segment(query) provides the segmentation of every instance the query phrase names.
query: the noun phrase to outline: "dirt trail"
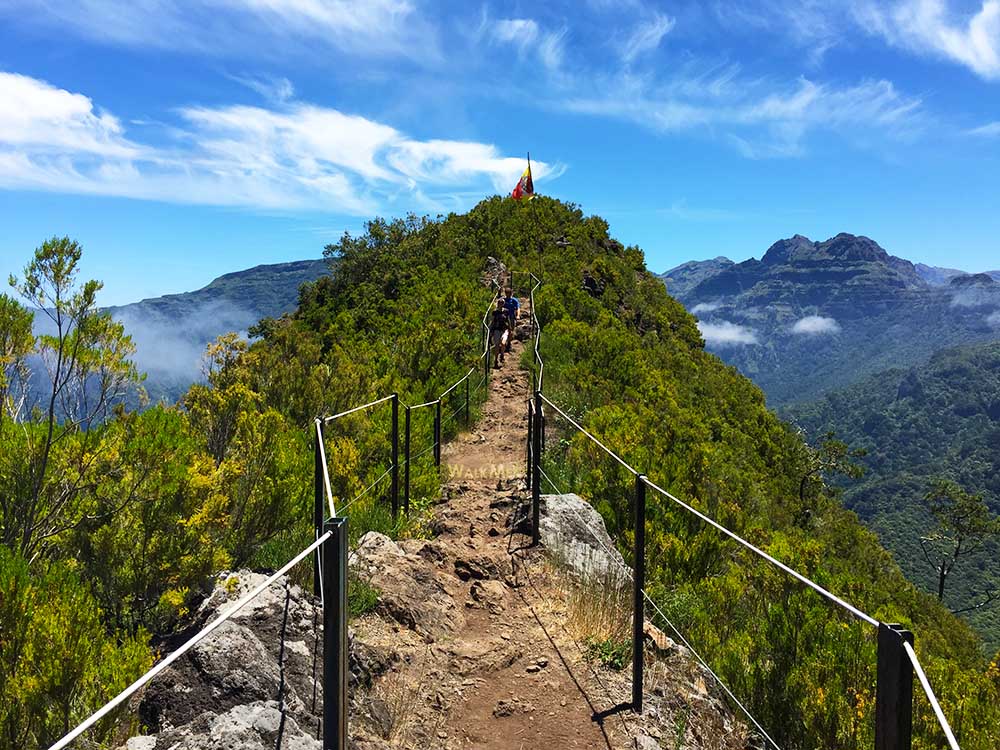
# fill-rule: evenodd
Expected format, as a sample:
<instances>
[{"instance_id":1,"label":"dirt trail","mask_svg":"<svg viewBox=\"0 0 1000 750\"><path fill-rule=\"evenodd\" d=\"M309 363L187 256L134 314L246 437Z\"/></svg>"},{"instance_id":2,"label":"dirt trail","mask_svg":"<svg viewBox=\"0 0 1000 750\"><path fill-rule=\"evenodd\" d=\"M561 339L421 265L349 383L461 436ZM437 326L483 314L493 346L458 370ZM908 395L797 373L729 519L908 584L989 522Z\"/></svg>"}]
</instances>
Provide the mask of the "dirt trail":
<instances>
[{"instance_id":1,"label":"dirt trail","mask_svg":"<svg viewBox=\"0 0 1000 750\"><path fill-rule=\"evenodd\" d=\"M491 652L502 659L485 659L484 667L465 677L461 703L452 707L441 733L458 746L490 749L533 748L609 748L617 746L607 732L592 716L612 705L606 694L597 697L598 685L594 685L587 666L559 635L559 622L552 615L553 592L545 590L542 551L526 549L531 539L520 533L509 534L512 515L518 511L524 496L525 448L530 377L519 365L523 348L532 340L515 341L501 368L494 370L481 418L473 427L443 448L442 459L450 476L445 489L450 501L439 509L444 532L439 539L458 549L457 558L494 561L502 567L502 580L463 580L467 610L465 628L454 637L467 650L484 655Z\"/></svg>"},{"instance_id":2,"label":"dirt trail","mask_svg":"<svg viewBox=\"0 0 1000 750\"><path fill-rule=\"evenodd\" d=\"M532 339L514 342L503 366L493 371L479 421L443 447L441 460L448 477L432 524L438 535L429 542L402 542L407 553L434 560L434 578L455 605L448 618L454 625L447 635L425 639L397 626L393 632L372 632L371 626L381 627L378 618L357 626L366 640L391 644L406 665L399 671L406 688L381 693L406 717L390 732L393 747L478 748L489 750L635 747L625 734L624 713L598 723L593 716L626 699L625 676L602 677L584 660L582 650L565 631L564 591L552 583L552 571L542 549L530 548L531 537L511 529L526 500L525 474L529 374L519 366L522 352ZM522 314L520 336L527 334L527 314Z\"/></svg>"}]
</instances>

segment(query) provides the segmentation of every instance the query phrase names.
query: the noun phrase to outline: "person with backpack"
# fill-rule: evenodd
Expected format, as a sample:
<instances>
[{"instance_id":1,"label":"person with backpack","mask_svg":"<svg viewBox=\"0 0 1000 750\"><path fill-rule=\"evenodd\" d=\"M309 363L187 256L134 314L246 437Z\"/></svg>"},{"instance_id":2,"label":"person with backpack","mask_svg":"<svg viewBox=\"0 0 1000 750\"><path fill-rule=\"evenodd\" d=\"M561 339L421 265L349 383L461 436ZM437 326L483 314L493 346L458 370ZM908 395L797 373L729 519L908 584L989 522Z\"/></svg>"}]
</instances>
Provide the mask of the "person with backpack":
<instances>
[{"instance_id":1,"label":"person with backpack","mask_svg":"<svg viewBox=\"0 0 1000 750\"><path fill-rule=\"evenodd\" d=\"M504 299L500 298L496 303L496 307L492 312L489 325L490 347L494 356L494 369L498 369L503 362L505 350L510 331Z\"/></svg>"},{"instance_id":2,"label":"person with backpack","mask_svg":"<svg viewBox=\"0 0 1000 750\"><path fill-rule=\"evenodd\" d=\"M507 288L504 300L504 307L508 317L509 333L505 351L509 354L515 333L517 320L519 319L520 304L518 299L514 296L511 288Z\"/></svg>"}]
</instances>

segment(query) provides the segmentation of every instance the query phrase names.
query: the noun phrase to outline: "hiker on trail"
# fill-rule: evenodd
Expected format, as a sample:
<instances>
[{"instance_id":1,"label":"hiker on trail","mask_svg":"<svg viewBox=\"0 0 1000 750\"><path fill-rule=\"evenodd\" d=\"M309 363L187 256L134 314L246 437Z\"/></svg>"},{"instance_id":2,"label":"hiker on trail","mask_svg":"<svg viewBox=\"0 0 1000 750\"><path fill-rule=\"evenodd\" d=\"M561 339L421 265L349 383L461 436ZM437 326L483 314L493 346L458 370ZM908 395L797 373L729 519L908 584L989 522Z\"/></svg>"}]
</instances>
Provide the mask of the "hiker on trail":
<instances>
[{"instance_id":1,"label":"hiker on trail","mask_svg":"<svg viewBox=\"0 0 1000 750\"><path fill-rule=\"evenodd\" d=\"M519 317L520 304L518 298L514 297L511 288L507 288L504 300L504 307L508 317L509 333L506 345L506 352L510 352L513 339L515 334L516 324Z\"/></svg>"},{"instance_id":2,"label":"hiker on trail","mask_svg":"<svg viewBox=\"0 0 1000 750\"><path fill-rule=\"evenodd\" d=\"M490 344L494 357L494 369L498 369L503 362L506 344L510 333L507 314L504 299L497 299L495 308L492 312L489 326L490 338Z\"/></svg>"}]
</instances>

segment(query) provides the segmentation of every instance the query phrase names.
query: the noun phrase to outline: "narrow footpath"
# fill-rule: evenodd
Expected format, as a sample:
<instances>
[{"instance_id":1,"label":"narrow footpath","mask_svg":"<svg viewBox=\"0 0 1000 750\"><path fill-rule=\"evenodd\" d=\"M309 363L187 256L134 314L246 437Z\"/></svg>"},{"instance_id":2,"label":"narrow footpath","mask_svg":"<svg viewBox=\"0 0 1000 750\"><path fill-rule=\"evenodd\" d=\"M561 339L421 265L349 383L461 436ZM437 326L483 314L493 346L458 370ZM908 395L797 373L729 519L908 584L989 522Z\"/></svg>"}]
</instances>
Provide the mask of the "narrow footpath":
<instances>
[{"instance_id":1,"label":"narrow footpath","mask_svg":"<svg viewBox=\"0 0 1000 750\"><path fill-rule=\"evenodd\" d=\"M372 618L355 625L363 641L391 646L403 659L394 682L390 674L380 679L380 695L394 715L390 738L393 747L479 748L487 750L598 748L635 748L625 711L596 722L595 715L628 700L627 674L600 675L565 628L565 592L553 579L558 576L547 562L543 549L531 548L527 525L516 525L529 498L525 485L527 418L530 376L520 365L523 350L528 345L528 310L523 311L519 335L501 368L492 371L488 394L477 423L442 447L442 464L448 476L432 522L434 539L399 543L403 554L434 561L434 580L458 612L444 604L439 616L415 617L417 627L379 634L373 631L385 618ZM386 582L384 558L364 550L358 556L371 561L380 573L373 583ZM425 585L423 598L429 602L440 598ZM415 586L428 583L416 573ZM391 596L384 593L383 598L393 608Z\"/></svg>"}]
</instances>

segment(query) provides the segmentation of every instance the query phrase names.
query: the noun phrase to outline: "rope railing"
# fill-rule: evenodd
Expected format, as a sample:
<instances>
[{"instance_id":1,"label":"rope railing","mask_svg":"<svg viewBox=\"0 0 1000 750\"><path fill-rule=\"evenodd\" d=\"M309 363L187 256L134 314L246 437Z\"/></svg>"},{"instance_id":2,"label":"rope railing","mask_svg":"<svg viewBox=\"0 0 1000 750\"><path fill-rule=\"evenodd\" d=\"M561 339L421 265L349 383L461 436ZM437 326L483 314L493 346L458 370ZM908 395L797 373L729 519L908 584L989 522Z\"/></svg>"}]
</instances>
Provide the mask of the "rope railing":
<instances>
[{"instance_id":1,"label":"rope railing","mask_svg":"<svg viewBox=\"0 0 1000 750\"><path fill-rule=\"evenodd\" d=\"M532 493L533 543L539 543L539 484L542 477L558 494L563 494L541 467L541 457L546 445L544 435L546 418L544 406L550 407L578 431L636 478L636 508L645 509L645 487L654 490L758 557L780 570L859 621L879 631L879 668L894 657L888 652L900 653L904 649L930 703L951 750L961 750L950 726L912 647L912 635L897 626L888 626L789 566L682 500L638 471L555 403L542 392L544 365L539 348L542 334L533 293L541 283L532 273L531 277L537 282L530 292L535 339L534 344L534 358L537 371L533 398L528 407L529 433L526 450L528 486ZM641 585L637 593L652 607L684 643L776 750L777 744L693 648ZM876 709L881 700L887 705L897 702L893 691L906 691L901 683L883 685L880 676L876 699ZM633 705L641 712L642 666L633 662ZM876 711L876 745L881 746L879 736L891 735L892 731ZM637 552L645 546L637 540L646 533L640 531L640 521L637 515L636 524ZM882 654L882 637L886 632L889 643ZM905 721L909 724L911 707L907 704ZM586 522L585 525L597 541L601 541ZM641 648L641 640L637 634L634 646ZM639 580L644 580L644 562ZM627 570L635 585L637 579ZM638 617L639 603L634 606Z\"/></svg>"},{"instance_id":2,"label":"rope railing","mask_svg":"<svg viewBox=\"0 0 1000 750\"><path fill-rule=\"evenodd\" d=\"M231 607L213 620L169 655L153 667L50 747L49 750L62 750L131 697L139 690L237 613L285 574L319 547L331 537L331 533L327 532L318 538L272 575L241 598Z\"/></svg>"},{"instance_id":3,"label":"rope railing","mask_svg":"<svg viewBox=\"0 0 1000 750\"><path fill-rule=\"evenodd\" d=\"M331 416L324 417L322 422L328 423L348 415L370 408L388 401L395 397L391 393L390 395L383 397L371 402L344 411Z\"/></svg>"},{"instance_id":4,"label":"rope railing","mask_svg":"<svg viewBox=\"0 0 1000 750\"><path fill-rule=\"evenodd\" d=\"M640 592L644 598L657 612L673 631L686 647L760 732L776 750L782 750L744 704L736 697L717 673L711 668L679 630L666 616L644 588ZM574 515L588 531L600 548L608 554L608 560L618 566L623 572L634 584L635 580L633 572L629 567L618 561L616 555L600 538L594 529L580 513L571 509ZM540 469L540 474L559 496L566 496L547 474L544 470Z\"/></svg>"},{"instance_id":5,"label":"rope railing","mask_svg":"<svg viewBox=\"0 0 1000 750\"><path fill-rule=\"evenodd\" d=\"M961 750L949 723L945 715L911 644L904 640L902 644L929 702L951 750Z\"/></svg>"}]
</instances>

